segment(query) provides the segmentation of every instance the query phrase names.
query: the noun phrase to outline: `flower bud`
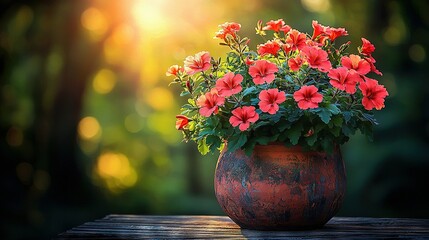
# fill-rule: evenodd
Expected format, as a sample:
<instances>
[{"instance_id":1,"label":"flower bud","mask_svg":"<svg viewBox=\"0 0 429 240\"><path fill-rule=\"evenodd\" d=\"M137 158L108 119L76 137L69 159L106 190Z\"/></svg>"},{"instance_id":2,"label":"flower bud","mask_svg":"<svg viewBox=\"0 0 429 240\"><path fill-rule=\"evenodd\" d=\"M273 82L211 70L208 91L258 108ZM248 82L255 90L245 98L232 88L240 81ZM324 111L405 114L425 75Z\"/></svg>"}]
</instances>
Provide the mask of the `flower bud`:
<instances>
[{"instance_id":1,"label":"flower bud","mask_svg":"<svg viewBox=\"0 0 429 240\"><path fill-rule=\"evenodd\" d=\"M179 130L184 130L184 127L186 127L191 119L190 119L187 117L183 115L177 115L176 118L177 118L176 123L176 129Z\"/></svg>"},{"instance_id":2,"label":"flower bud","mask_svg":"<svg viewBox=\"0 0 429 240\"><path fill-rule=\"evenodd\" d=\"M311 127L306 134L305 133L304 137L309 137L313 135L314 133L314 131Z\"/></svg>"},{"instance_id":3,"label":"flower bud","mask_svg":"<svg viewBox=\"0 0 429 240\"><path fill-rule=\"evenodd\" d=\"M191 84L189 80L186 81L186 86L189 92L192 94L193 89Z\"/></svg>"}]
</instances>

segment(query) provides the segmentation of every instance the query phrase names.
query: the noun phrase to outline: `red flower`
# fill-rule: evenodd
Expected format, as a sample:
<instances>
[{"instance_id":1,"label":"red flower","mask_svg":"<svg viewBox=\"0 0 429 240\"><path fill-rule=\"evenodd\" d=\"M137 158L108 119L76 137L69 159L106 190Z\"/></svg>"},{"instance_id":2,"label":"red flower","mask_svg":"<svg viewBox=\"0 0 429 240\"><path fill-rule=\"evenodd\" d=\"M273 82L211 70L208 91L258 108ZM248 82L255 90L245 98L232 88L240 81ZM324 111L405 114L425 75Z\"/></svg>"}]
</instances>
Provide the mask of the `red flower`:
<instances>
[{"instance_id":1,"label":"red flower","mask_svg":"<svg viewBox=\"0 0 429 240\"><path fill-rule=\"evenodd\" d=\"M382 109L385 105L384 106L385 97L389 95L387 91L383 85L379 85L377 81L373 79L367 78L365 76L365 81L361 83L360 83L359 87L362 92L363 95L362 104L366 110L372 110L374 107L378 110Z\"/></svg>"},{"instance_id":2,"label":"red flower","mask_svg":"<svg viewBox=\"0 0 429 240\"><path fill-rule=\"evenodd\" d=\"M312 68L316 68L321 71L324 72L328 72L331 67L331 64L328 58L328 56L327 52L317 47L313 47L307 46L302 49L302 53L304 54L305 59Z\"/></svg>"},{"instance_id":3,"label":"red flower","mask_svg":"<svg viewBox=\"0 0 429 240\"><path fill-rule=\"evenodd\" d=\"M261 29L264 30L272 30L276 32L283 31L285 33L286 33L291 29L290 26L284 24L286 23L281 19L275 20L277 21L272 20L266 23L266 26Z\"/></svg>"},{"instance_id":4,"label":"red flower","mask_svg":"<svg viewBox=\"0 0 429 240\"><path fill-rule=\"evenodd\" d=\"M314 40L319 36L325 33L325 31L326 27L318 23L318 21L313 20L312 22L312 26L314 30L313 31L312 40Z\"/></svg>"},{"instance_id":5,"label":"red flower","mask_svg":"<svg viewBox=\"0 0 429 240\"><path fill-rule=\"evenodd\" d=\"M180 66L176 65L172 65L174 66L170 66L166 73L166 76L176 76L176 77L181 73L183 73L184 69Z\"/></svg>"},{"instance_id":6,"label":"red flower","mask_svg":"<svg viewBox=\"0 0 429 240\"><path fill-rule=\"evenodd\" d=\"M289 59L288 61L288 65L291 70L294 71L298 71L301 66L303 62L303 61L299 55L297 57Z\"/></svg>"},{"instance_id":7,"label":"red flower","mask_svg":"<svg viewBox=\"0 0 429 240\"><path fill-rule=\"evenodd\" d=\"M234 73L230 72L226 74L221 78L216 81L216 89L221 97L228 97L234 94L238 93L242 90L241 83L243 79L243 76L239 74L234 75Z\"/></svg>"},{"instance_id":8,"label":"red flower","mask_svg":"<svg viewBox=\"0 0 429 240\"><path fill-rule=\"evenodd\" d=\"M375 51L375 47L371 42L364 38L361 38L362 42L362 46L359 48L358 48L360 53L364 55L368 55L369 56Z\"/></svg>"},{"instance_id":9,"label":"red flower","mask_svg":"<svg viewBox=\"0 0 429 240\"><path fill-rule=\"evenodd\" d=\"M265 56L263 55L270 54L276 56L277 56L277 52L280 50L280 46L278 42L274 41L269 41L264 44L259 45L257 51L260 56Z\"/></svg>"},{"instance_id":10,"label":"red flower","mask_svg":"<svg viewBox=\"0 0 429 240\"><path fill-rule=\"evenodd\" d=\"M361 79L359 75L354 71L351 71L345 67L341 67L336 69L331 69L328 74L328 77L330 77L330 84L334 87L341 90L348 92L346 93L354 94L356 91L356 85Z\"/></svg>"},{"instance_id":11,"label":"red flower","mask_svg":"<svg viewBox=\"0 0 429 240\"><path fill-rule=\"evenodd\" d=\"M365 75L371 71L371 67L369 63L364 59L361 59L360 56L352 54L350 54L349 57L345 56L344 55L341 59L341 62L342 66L346 67L346 68L355 70L358 74L363 75Z\"/></svg>"},{"instance_id":12,"label":"red flower","mask_svg":"<svg viewBox=\"0 0 429 240\"><path fill-rule=\"evenodd\" d=\"M187 117L183 115L176 115L177 120L176 121L176 129L179 130L183 130L185 126L189 123L190 119Z\"/></svg>"},{"instance_id":13,"label":"red flower","mask_svg":"<svg viewBox=\"0 0 429 240\"><path fill-rule=\"evenodd\" d=\"M374 58L371 55L370 57L366 57L364 58L370 65L372 73L373 72L381 76L384 75L375 67L374 63L376 62Z\"/></svg>"},{"instance_id":14,"label":"red flower","mask_svg":"<svg viewBox=\"0 0 429 240\"><path fill-rule=\"evenodd\" d=\"M286 44L288 44L292 51L298 49L300 50L306 46L306 35L303 33L298 32L300 31L295 30L291 30L287 38L286 39Z\"/></svg>"},{"instance_id":15,"label":"red flower","mask_svg":"<svg viewBox=\"0 0 429 240\"><path fill-rule=\"evenodd\" d=\"M221 29L216 34L215 38L219 38L220 39L225 40L225 39L227 35L231 35L234 38L236 38L236 33L240 30L241 26L240 24L233 22L226 22L223 24L219 25L219 26Z\"/></svg>"},{"instance_id":16,"label":"red flower","mask_svg":"<svg viewBox=\"0 0 429 240\"><path fill-rule=\"evenodd\" d=\"M348 32L344 29L346 28L333 28L327 27L325 30L326 33L331 41L333 41L337 38L341 36L347 36L348 34Z\"/></svg>"},{"instance_id":17,"label":"red flower","mask_svg":"<svg viewBox=\"0 0 429 240\"><path fill-rule=\"evenodd\" d=\"M234 127L239 126L240 131L244 131L248 129L250 125L250 123L252 123L256 122L259 118L259 116L257 112L256 114L255 107L251 106L245 106L243 107L239 107L235 109L232 111L232 115L229 120L230 124Z\"/></svg>"},{"instance_id":18,"label":"red flower","mask_svg":"<svg viewBox=\"0 0 429 240\"><path fill-rule=\"evenodd\" d=\"M279 109L279 104L283 103L286 99L285 93L282 91L277 90L279 89L270 89L266 90L262 90L259 95L259 97L260 101L258 105L263 112L267 112L270 114L275 114Z\"/></svg>"},{"instance_id":19,"label":"red flower","mask_svg":"<svg viewBox=\"0 0 429 240\"><path fill-rule=\"evenodd\" d=\"M246 57L245 64L248 66L253 65L255 61L251 59L248 57Z\"/></svg>"},{"instance_id":20,"label":"red flower","mask_svg":"<svg viewBox=\"0 0 429 240\"><path fill-rule=\"evenodd\" d=\"M275 76L275 74L278 70L278 68L275 64L270 62L266 60L257 60L254 65L250 66L249 71L249 73L252 77L255 84L262 84L265 82L270 83L274 80Z\"/></svg>"},{"instance_id":21,"label":"red flower","mask_svg":"<svg viewBox=\"0 0 429 240\"><path fill-rule=\"evenodd\" d=\"M297 91L293 94L294 100L298 103L298 107L301 109L305 110L311 108L316 108L318 107L318 103L322 102L323 98L322 94L318 93L318 89L313 85L309 85L311 86L303 86Z\"/></svg>"},{"instance_id":22,"label":"red flower","mask_svg":"<svg viewBox=\"0 0 429 240\"><path fill-rule=\"evenodd\" d=\"M204 71L210 68L210 60L211 58L208 52L204 51L198 53L193 56L189 56L185 59L184 64L184 68L187 74L191 75L200 72Z\"/></svg>"},{"instance_id":23,"label":"red flower","mask_svg":"<svg viewBox=\"0 0 429 240\"><path fill-rule=\"evenodd\" d=\"M216 114L218 113L219 107L223 105L225 100L225 98L218 95L217 91L216 89L212 89L212 90L204 95L200 96L197 100L197 105L200 107L199 112L202 116L208 117L212 115L213 113Z\"/></svg>"}]
</instances>

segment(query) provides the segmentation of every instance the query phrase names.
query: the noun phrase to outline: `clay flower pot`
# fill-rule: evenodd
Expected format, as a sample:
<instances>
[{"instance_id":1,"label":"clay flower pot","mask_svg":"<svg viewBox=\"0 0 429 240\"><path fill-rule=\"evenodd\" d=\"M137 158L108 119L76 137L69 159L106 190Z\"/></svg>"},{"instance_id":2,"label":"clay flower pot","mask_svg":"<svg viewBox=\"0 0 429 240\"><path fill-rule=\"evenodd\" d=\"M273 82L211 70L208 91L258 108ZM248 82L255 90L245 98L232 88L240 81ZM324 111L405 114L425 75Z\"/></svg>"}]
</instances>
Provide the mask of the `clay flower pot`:
<instances>
[{"instance_id":1,"label":"clay flower pot","mask_svg":"<svg viewBox=\"0 0 429 240\"><path fill-rule=\"evenodd\" d=\"M318 228L322 226L337 213L342 203L346 188L346 179L344 166L339 147L331 154L320 152L305 152L299 147L286 147L280 144L272 144L263 146L256 146L251 156L247 156L241 149L228 154L225 149L219 156L215 174L215 194L220 205L228 216L241 227L248 229L271 230L306 229Z\"/></svg>"}]
</instances>

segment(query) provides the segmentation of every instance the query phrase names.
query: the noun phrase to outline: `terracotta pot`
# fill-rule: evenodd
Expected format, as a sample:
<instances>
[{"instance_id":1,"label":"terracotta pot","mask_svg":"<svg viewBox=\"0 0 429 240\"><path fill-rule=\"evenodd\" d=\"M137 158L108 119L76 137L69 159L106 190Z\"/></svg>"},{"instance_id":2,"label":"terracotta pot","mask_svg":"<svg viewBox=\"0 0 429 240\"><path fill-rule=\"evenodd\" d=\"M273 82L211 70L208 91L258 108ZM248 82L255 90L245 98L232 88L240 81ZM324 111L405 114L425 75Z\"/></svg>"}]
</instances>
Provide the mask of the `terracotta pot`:
<instances>
[{"instance_id":1,"label":"terracotta pot","mask_svg":"<svg viewBox=\"0 0 429 240\"><path fill-rule=\"evenodd\" d=\"M264 146L256 146L251 156L247 156L242 150L228 153L224 150L219 157L215 174L215 194L220 205L228 216L241 227L248 229L271 230L304 229L309 229L321 227L337 213L343 200L346 188L346 180L344 164L338 147L331 155L323 152L305 152L299 147L286 147L280 144L271 144Z\"/></svg>"}]
</instances>

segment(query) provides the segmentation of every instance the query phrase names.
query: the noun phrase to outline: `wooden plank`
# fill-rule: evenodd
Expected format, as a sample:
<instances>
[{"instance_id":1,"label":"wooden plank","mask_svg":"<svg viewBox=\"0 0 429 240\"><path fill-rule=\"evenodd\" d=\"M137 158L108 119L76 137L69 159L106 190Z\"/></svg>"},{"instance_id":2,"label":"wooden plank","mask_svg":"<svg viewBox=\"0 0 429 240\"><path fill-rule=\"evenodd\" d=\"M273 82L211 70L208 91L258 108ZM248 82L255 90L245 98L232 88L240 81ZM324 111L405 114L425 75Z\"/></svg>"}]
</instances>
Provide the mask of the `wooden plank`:
<instances>
[{"instance_id":1,"label":"wooden plank","mask_svg":"<svg viewBox=\"0 0 429 240\"><path fill-rule=\"evenodd\" d=\"M372 218L335 217L328 222L325 227L316 230L304 231L258 231L243 229L239 228L232 220L224 216L158 216L136 215L116 215L112 214L101 219L86 223L63 233L55 239L175 239L281 239L288 238L311 239L333 239L337 238L354 239L367 239L382 238L429 239L429 219Z\"/></svg>"}]
</instances>

